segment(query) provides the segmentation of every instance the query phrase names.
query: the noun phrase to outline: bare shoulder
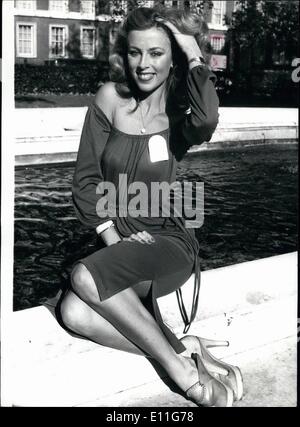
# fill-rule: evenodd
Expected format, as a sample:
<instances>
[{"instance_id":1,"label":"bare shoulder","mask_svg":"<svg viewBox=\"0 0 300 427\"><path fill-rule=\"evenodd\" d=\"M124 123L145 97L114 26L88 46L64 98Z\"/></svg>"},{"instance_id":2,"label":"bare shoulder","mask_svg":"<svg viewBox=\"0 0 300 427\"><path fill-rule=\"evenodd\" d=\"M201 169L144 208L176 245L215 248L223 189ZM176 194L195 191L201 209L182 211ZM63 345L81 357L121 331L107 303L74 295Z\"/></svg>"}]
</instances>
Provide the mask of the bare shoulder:
<instances>
[{"instance_id":1,"label":"bare shoulder","mask_svg":"<svg viewBox=\"0 0 300 427\"><path fill-rule=\"evenodd\" d=\"M105 114L111 123L113 120L114 112L116 108L119 103L120 102L119 97L116 91L115 84L114 82L105 82L99 89L96 94L95 98L95 102L102 110Z\"/></svg>"}]
</instances>

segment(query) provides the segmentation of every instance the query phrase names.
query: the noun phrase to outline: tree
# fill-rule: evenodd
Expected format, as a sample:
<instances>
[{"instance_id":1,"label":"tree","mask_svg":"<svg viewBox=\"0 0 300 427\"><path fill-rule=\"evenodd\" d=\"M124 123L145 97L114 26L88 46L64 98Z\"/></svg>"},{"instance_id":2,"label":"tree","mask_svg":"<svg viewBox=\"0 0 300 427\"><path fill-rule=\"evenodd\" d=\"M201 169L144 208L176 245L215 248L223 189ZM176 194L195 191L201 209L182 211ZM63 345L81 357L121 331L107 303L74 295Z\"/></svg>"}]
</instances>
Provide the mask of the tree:
<instances>
[{"instance_id":1,"label":"tree","mask_svg":"<svg viewBox=\"0 0 300 427\"><path fill-rule=\"evenodd\" d=\"M113 21L120 22L124 17L128 11L133 10L139 7L146 6L150 3L146 0L97 0L97 12L105 14L111 16ZM213 0L205 0L189 1L179 0L179 8L185 8L202 13L206 18L209 11L213 6ZM165 1L161 0L153 0L153 6L164 6Z\"/></svg>"},{"instance_id":2,"label":"tree","mask_svg":"<svg viewBox=\"0 0 300 427\"><path fill-rule=\"evenodd\" d=\"M103 13L111 16L113 22L119 22L123 19L127 12L146 5L148 1L144 0L97 0L97 9L98 13ZM163 2L160 0L155 0L153 5L157 5Z\"/></svg>"},{"instance_id":3,"label":"tree","mask_svg":"<svg viewBox=\"0 0 300 427\"><path fill-rule=\"evenodd\" d=\"M233 14L231 20L227 21L229 25L229 36L234 46L236 59L242 54L248 58L248 65L251 69L260 64L265 68L271 67L272 63L273 53L277 51L284 52L287 61L290 62L294 56L298 56L298 44L299 32L298 28L299 10L299 6L298 1L291 0L287 1L263 0L237 0L237 10ZM236 64L237 68L240 65Z\"/></svg>"},{"instance_id":4,"label":"tree","mask_svg":"<svg viewBox=\"0 0 300 427\"><path fill-rule=\"evenodd\" d=\"M211 0L203 0L199 1L194 1L188 2L189 4L189 10L197 12L204 15L205 20L208 16L209 10L213 8L213 1Z\"/></svg>"},{"instance_id":5,"label":"tree","mask_svg":"<svg viewBox=\"0 0 300 427\"><path fill-rule=\"evenodd\" d=\"M299 44L299 5L298 1L288 1L266 1L262 2L262 12L264 19L265 37L271 52L273 48L285 53L285 56L289 64L290 64L294 56L299 56L298 48Z\"/></svg>"}]
</instances>

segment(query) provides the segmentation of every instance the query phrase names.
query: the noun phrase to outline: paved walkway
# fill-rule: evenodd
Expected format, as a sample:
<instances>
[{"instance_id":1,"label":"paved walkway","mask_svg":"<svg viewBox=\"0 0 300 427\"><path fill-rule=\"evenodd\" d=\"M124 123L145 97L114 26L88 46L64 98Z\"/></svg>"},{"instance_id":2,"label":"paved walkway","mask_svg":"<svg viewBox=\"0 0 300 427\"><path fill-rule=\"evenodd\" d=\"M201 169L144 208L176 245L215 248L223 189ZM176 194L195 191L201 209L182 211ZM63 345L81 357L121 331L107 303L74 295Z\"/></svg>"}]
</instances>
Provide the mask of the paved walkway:
<instances>
[{"instance_id":1,"label":"paved walkway","mask_svg":"<svg viewBox=\"0 0 300 427\"><path fill-rule=\"evenodd\" d=\"M295 337L288 337L273 342L233 356L225 359L229 363L238 365L242 370L244 382L244 396L242 400L234 403L234 407L295 407L297 404L296 375L297 351ZM177 392L171 391L168 385L159 380L103 399L84 406L109 407L195 407L197 406L186 399Z\"/></svg>"}]
</instances>

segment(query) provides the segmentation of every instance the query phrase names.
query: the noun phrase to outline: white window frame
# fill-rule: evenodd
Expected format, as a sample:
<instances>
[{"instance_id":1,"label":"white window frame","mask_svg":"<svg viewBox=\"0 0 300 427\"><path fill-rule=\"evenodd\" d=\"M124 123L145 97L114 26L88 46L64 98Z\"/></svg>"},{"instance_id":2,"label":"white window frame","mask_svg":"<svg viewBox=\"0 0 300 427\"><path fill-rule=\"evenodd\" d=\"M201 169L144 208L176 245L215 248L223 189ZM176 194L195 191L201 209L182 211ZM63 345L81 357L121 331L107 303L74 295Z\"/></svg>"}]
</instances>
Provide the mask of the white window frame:
<instances>
[{"instance_id":1,"label":"white window frame","mask_svg":"<svg viewBox=\"0 0 300 427\"><path fill-rule=\"evenodd\" d=\"M80 49L81 53L84 58L95 58L95 52L96 34L96 30L94 26L81 26L80 29ZM94 34L93 43L93 55L87 55L83 53L83 31L85 30L93 30Z\"/></svg>"},{"instance_id":2,"label":"white window frame","mask_svg":"<svg viewBox=\"0 0 300 427\"><path fill-rule=\"evenodd\" d=\"M84 15L91 15L95 16L95 0L80 0L80 13ZM91 11L84 11L83 9L83 5L86 4L91 4L92 6Z\"/></svg>"},{"instance_id":3,"label":"white window frame","mask_svg":"<svg viewBox=\"0 0 300 427\"><path fill-rule=\"evenodd\" d=\"M24 22L19 21L17 22L16 23L16 56L22 58L36 58L37 56L37 24L33 22ZM19 27L23 25L24 26L31 26L32 28L32 38L31 45L32 49L31 53L27 54L28 53L21 53L20 50L19 28Z\"/></svg>"},{"instance_id":4,"label":"white window frame","mask_svg":"<svg viewBox=\"0 0 300 427\"><path fill-rule=\"evenodd\" d=\"M226 13L226 1L222 0L217 0L219 1L213 1L212 15L211 22L212 25L224 26L224 17ZM216 4L220 5L220 18L221 22L217 22L216 19L217 18L215 14L214 13L215 7L217 6Z\"/></svg>"},{"instance_id":5,"label":"white window frame","mask_svg":"<svg viewBox=\"0 0 300 427\"><path fill-rule=\"evenodd\" d=\"M69 37L68 26L66 25L54 24L50 24L49 27L49 58L67 58L68 56L66 48L66 44L68 43ZM52 43L52 29L55 28L64 28L65 30L65 38L63 48L64 50L63 55L56 55L51 52L52 48L51 49Z\"/></svg>"},{"instance_id":6,"label":"white window frame","mask_svg":"<svg viewBox=\"0 0 300 427\"><path fill-rule=\"evenodd\" d=\"M36 0L16 0L16 9L21 10L28 11L32 11L36 10ZM26 3L32 7L25 7L24 9L24 7L20 5Z\"/></svg>"},{"instance_id":7,"label":"white window frame","mask_svg":"<svg viewBox=\"0 0 300 427\"><path fill-rule=\"evenodd\" d=\"M69 10L69 4L68 0L49 0L49 11L55 12L58 13L67 13ZM62 8L63 9L54 7L55 4L62 4L65 6Z\"/></svg>"}]
</instances>

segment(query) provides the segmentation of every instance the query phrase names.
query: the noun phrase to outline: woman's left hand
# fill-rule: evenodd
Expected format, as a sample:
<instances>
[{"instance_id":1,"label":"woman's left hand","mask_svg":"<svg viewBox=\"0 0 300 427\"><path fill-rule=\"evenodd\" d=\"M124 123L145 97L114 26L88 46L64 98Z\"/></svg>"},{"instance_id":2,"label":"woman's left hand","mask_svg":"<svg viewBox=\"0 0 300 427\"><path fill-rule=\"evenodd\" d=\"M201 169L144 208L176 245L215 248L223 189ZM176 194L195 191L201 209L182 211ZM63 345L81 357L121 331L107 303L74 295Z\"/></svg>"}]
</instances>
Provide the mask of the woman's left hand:
<instances>
[{"instance_id":1,"label":"woman's left hand","mask_svg":"<svg viewBox=\"0 0 300 427\"><path fill-rule=\"evenodd\" d=\"M200 48L194 36L190 35L187 35L180 32L175 25L168 21L161 18L156 18L156 21L166 26L171 30L173 35L179 46L186 55L188 61L193 58L198 57L202 57L203 56Z\"/></svg>"},{"instance_id":2,"label":"woman's left hand","mask_svg":"<svg viewBox=\"0 0 300 427\"><path fill-rule=\"evenodd\" d=\"M137 241L143 244L147 243L148 244L154 243L155 241L155 240L151 234L145 231L141 232L139 232L135 234L131 234L128 238L123 238L123 241L133 242Z\"/></svg>"}]
</instances>

